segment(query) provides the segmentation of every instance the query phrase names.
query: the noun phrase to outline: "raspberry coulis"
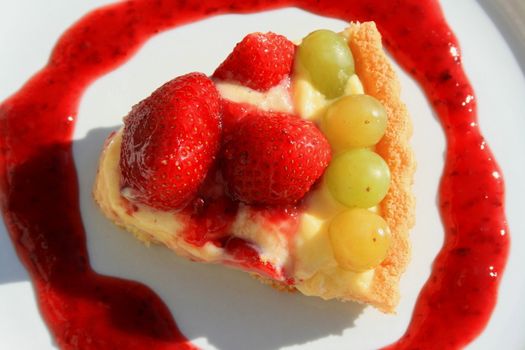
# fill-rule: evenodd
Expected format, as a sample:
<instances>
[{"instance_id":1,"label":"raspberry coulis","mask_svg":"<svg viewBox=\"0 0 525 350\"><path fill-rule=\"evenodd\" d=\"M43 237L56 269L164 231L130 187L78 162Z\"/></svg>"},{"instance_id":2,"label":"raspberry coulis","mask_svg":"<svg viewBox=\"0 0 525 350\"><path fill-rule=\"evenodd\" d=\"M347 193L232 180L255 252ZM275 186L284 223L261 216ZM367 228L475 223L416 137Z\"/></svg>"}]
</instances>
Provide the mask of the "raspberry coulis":
<instances>
[{"instance_id":1,"label":"raspberry coulis","mask_svg":"<svg viewBox=\"0 0 525 350\"><path fill-rule=\"evenodd\" d=\"M296 6L321 15L348 20L375 21L383 36L385 45L398 62L419 81L438 115L447 136L446 162L439 193L439 205L445 230L445 243L434 263L431 276L420 293L411 322L404 336L388 349L442 349L459 348L469 343L482 331L489 319L497 299L497 290L508 254L509 235L504 212L504 185L500 170L478 128L474 92L462 68L458 43L445 21L437 1L404 0L395 2L378 0L337 1L333 0L248 1L214 0L210 1L138 0L122 2L92 11L66 31L55 47L47 65L0 106L0 170L1 202L5 222L18 254L31 275L42 314L60 348L194 349L179 331L168 309L150 289L138 283L96 274L90 266L78 200L78 185L72 153L72 139L78 104L85 89L100 76L116 68L132 56L148 38L162 31L222 13L248 13L290 6Z\"/></svg>"}]
</instances>

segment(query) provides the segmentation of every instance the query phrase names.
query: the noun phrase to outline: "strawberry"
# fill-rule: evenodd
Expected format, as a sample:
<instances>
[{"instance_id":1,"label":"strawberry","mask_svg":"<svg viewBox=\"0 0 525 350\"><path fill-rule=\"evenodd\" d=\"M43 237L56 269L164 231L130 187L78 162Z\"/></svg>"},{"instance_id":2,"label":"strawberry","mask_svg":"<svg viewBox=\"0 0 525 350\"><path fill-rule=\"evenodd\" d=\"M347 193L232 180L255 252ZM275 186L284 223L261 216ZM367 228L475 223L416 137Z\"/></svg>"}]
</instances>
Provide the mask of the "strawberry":
<instances>
[{"instance_id":1,"label":"strawberry","mask_svg":"<svg viewBox=\"0 0 525 350\"><path fill-rule=\"evenodd\" d=\"M248 242L240 238L232 237L225 243L225 249L229 257L230 262L235 266L239 266L245 269L276 280L280 280L283 279L283 272L268 262L262 261L260 254L255 247Z\"/></svg>"},{"instance_id":2,"label":"strawberry","mask_svg":"<svg viewBox=\"0 0 525 350\"><path fill-rule=\"evenodd\" d=\"M221 124L220 115L221 111L219 95L212 81L202 73L192 73L171 80L156 90L153 94L134 106L124 121L124 127L120 160L121 186L129 199L163 210L181 209L195 196L208 171L212 165L219 150L221 134Z\"/></svg>"},{"instance_id":3,"label":"strawberry","mask_svg":"<svg viewBox=\"0 0 525 350\"><path fill-rule=\"evenodd\" d=\"M222 108L223 134L228 135L235 129L238 122L251 112L257 109L257 107L253 105L246 103L240 103L231 101L226 99L222 99Z\"/></svg>"},{"instance_id":4,"label":"strawberry","mask_svg":"<svg viewBox=\"0 0 525 350\"><path fill-rule=\"evenodd\" d=\"M295 203L302 198L323 173L331 158L330 146L324 136L312 122L306 121L294 115L259 111L255 111L245 117L237 123L235 130L226 138L223 150L222 170L230 194L233 198L249 204L270 205L283 205Z\"/></svg>"},{"instance_id":5,"label":"strawberry","mask_svg":"<svg viewBox=\"0 0 525 350\"><path fill-rule=\"evenodd\" d=\"M295 45L285 37L274 33L269 32L267 33L253 33L248 35L240 42L236 46L233 51L219 67L218 66L212 77L223 80L232 80L237 81L246 86L259 91L266 91L272 87L280 83L283 79L291 74L293 66L295 49Z\"/></svg>"}]
</instances>

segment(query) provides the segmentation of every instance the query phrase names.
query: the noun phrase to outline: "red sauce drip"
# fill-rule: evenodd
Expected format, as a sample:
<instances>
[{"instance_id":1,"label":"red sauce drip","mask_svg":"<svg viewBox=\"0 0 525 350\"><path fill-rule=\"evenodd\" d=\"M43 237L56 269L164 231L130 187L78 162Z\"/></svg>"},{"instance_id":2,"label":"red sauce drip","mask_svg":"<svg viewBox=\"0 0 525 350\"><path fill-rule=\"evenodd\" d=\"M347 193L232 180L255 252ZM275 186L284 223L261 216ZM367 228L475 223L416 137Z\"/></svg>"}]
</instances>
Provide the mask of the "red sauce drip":
<instances>
[{"instance_id":1,"label":"red sauce drip","mask_svg":"<svg viewBox=\"0 0 525 350\"><path fill-rule=\"evenodd\" d=\"M224 246L223 241L231 234L231 227L238 211L239 203L233 200L225 193L224 188L225 188L220 171L212 170L207 177L202 185L198 195L183 211L182 217L188 218L183 234L184 238L187 242L199 247L211 242L220 247Z\"/></svg>"},{"instance_id":2,"label":"red sauce drip","mask_svg":"<svg viewBox=\"0 0 525 350\"><path fill-rule=\"evenodd\" d=\"M355 0L239 1L217 0L210 1L136 0L105 7L91 12L67 31L58 42L47 65L27 82L22 89L0 105L0 145L1 203L5 220L18 254L31 274L42 313L59 345L66 349L86 348L187 349L193 348L179 332L167 308L151 290L137 283L98 275L90 267L78 203L78 185L71 150L71 139L79 101L84 90L97 78L126 61L148 38L161 31L216 14L231 12L244 13L294 5L319 14L349 20L375 20L383 35L385 44L398 62L420 82L438 114L446 133L448 143L446 163L440 190L440 208L445 228L445 244L435 262L431 276L420 294L409 329L399 341L388 348L395 349L459 348L477 336L485 326L496 302L497 290L508 252L509 240L503 205L503 181L499 169L476 124L476 107L473 90L462 69L457 41L445 21L437 1L403 0L394 2L378 0Z\"/></svg>"}]
</instances>

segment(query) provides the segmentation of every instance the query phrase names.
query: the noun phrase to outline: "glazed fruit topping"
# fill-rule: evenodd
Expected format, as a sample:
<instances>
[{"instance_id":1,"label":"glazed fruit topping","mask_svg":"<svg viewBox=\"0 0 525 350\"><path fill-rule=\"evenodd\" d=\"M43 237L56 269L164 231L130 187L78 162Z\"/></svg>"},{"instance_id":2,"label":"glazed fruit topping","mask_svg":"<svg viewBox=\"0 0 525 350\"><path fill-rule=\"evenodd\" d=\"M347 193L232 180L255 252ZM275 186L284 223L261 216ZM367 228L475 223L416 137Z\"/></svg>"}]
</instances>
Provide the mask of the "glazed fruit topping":
<instances>
[{"instance_id":1,"label":"glazed fruit topping","mask_svg":"<svg viewBox=\"0 0 525 350\"><path fill-rule=\"evenodd\" d=\"M308 72L311 80L315 87L328 98L335 98L341 96L344 92L348 80L354 72L354 62L352 54L345 39L340 35L329 30L319 30L311 33L304 38L298 49L298 61Z\"/></svg>"},{"instance_id":2,"label":"glazed fruit topping","mask_svg":"<svg viewBox=\"0 0 525 350\"><path fill-rule=\"evenodd\" d=\"M332 147L339 150L357 147L369 147L377 144L384 134L387 124L387 115L385 109L380 102L371 96L367 95L350 95L341 98L332 104L326 112L321 121L321 128L327 137Z\"/></svg>"},{"instance_id":3,"label":"glazed fruit topping","mask_svg":"<svg viewBox=\"0 0 525 350\"><path fill-rule=\"evenodd\" d=\"M346 151L337 155L332 161L326 172L326 179L327 185L331 193L341 203L349 207L354 207L369 208L378 204L385 196L388 190L390 181L390 172L387 164L378 154L367 149L355 149Z\"/></svg>"},{"instance_id":4,"label":"glazed fruit topping","mask_svg":"<svg viewBox=\"0 0 525 350\"><path fill-rule=\"evenodd\" d=\"M391 235L387 224L383 218L376 214L368 210L364 209L355 208L344 211L338 214L331 222L328 230L334 253L335 258L341 268L357 272L361 272L377 266L386 258L391 241Z\"/></svg>"},{"instance_id":5,"label":"glazed fruit topping","mask_svg":"<svg viewBox=\"0 0 525 350\"><path fill-rule=\"evenodd\" d=\"M228 251L233 263L273 277L279 275L272 266L262 262L250 243L233 239L229 232L240 202L266 208L296 205L323 175L327 188L334 198L348 208L334 217L329 224L328 232L336 260L341 268L359 272L375 267L386 257L390 244L390 233L387 223L377 214L367 209L379 204L386 194L390 183L390 173L387 163L372 149L384 135L387 123L386 111L380 102L368 95L344 95L348 79L355 72L352 54L343 36L327 30L312 32L305 38L299 48L296 64L304 71L317 89L331 100L320 122L322 133L314 123L293 114L264 111L251 104L234 102L220 97L213 81L201 73L193 73L171 80L134 107L125 120L120 161L122 193L128 198L161 210L185 210L189 214L186 241L197 246L212 242ZM213 78L220 80L235 80L250 88L264 91L278 84L291 74L294 63L295 46L284 37L273 33L254 33L245 37L215 72ZM332 160L332 150L339 152Z\"/></svg>"},{"instance_id":6,"label":"glazed fruit topping","mask_svg":"<svg viewBox=\"0 0 525 350\"><path fill-rule=\"evenodd\" d=\"M180 209L193 199L206 176L216 157L220 146L221 132L221 112L219 95L212 81L202 73L190 73L170 81L159 88L151 95L133 107L131 111L125 119L120 161L122 193L128 198L161 210L169 210Z\"/></svg>"},{"instance_id":7,"label":"glazed fruit topping","mask_svg":"<svg viewBox=\"0 0 525 350\"><path fill-rule=\"evenodd\" d=\"M294 115L288 114L255 111L241 119L235 129L227 138L224 145L223 164L223 173L230 193L234 198L249 204L272 205L283 205L295 203L303 197L323 173L331 158L330 146L322 133L312 122L306 121Z\"/></svg>"},{"instance_id":8,"label":"glazed fruit topping","mask_svg":"<svg viewBox=\"0 0 525 350\"><path fill-rule=\"evenodd\" d=\"M236 81L247 87L261 91L265 91L278 84L292 73L295 49L295 45L285 37L271 32L266 33L253 33L248 35L240 42L236 46L233 51L226 59L216 70L213 75L214 78L222 80L231 80Z\"/></svg>"}]
</instances>

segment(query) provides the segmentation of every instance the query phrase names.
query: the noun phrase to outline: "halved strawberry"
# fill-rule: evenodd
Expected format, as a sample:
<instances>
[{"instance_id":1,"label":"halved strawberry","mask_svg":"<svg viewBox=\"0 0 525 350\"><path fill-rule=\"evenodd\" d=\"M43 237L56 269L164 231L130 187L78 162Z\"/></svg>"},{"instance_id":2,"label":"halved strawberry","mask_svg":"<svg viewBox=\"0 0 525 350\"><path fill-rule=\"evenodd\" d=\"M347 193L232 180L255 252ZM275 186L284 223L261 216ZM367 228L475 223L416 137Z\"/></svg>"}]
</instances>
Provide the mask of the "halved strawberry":
<instances>
[{"instance_id":1,"label":"halved strawberry","mask_svg":"<svg viewBox=\"0 0 525 350\"><path fill-rule=\"evenodd\" d=\"M300 200L323 173L328 164L331 157L330 147L324 136L312 122L306 121L294 115L259 111L255 111L245 117L237 123L236 127L225 140L222 169L230 193L234 198L249 204L274 205L281 205L292 204Z\"/></svg>"},{"instance_id":2,"label":"halved strawberry","mask_svg":"<svg viewBox=\"0 0 525 350\"><path fill-rule=\"evenodd\" d=\"M130 199L163 210L171 210L183 208L195 195L216 157L220 146L221 130L219 95L212 81L202 73L192 73L174 79L160 87L150 96L133 107L125 120L120 161L121 176L121 187Z\"/></svg>"},{"instance_id":3,"label":"halved strawberry","mask_svg":"<svg viewBox=\"0 0 525 350\"><path fill-rule=\"evenodd\" d=\"M232 80L237 81L246 86L259 91L265 91L278 84L286 77L291 74L293 66L295 49L295 45L285 37L271 32L266 33L253 33L248 35L240 42L236 46L233 51L219 67L218 66L212 77L223 80Z\"/></svg>"}]
</instances>

